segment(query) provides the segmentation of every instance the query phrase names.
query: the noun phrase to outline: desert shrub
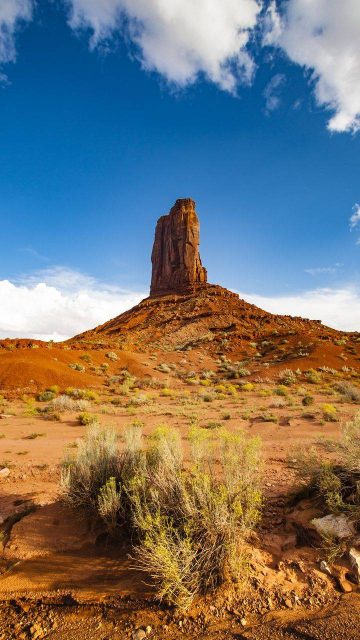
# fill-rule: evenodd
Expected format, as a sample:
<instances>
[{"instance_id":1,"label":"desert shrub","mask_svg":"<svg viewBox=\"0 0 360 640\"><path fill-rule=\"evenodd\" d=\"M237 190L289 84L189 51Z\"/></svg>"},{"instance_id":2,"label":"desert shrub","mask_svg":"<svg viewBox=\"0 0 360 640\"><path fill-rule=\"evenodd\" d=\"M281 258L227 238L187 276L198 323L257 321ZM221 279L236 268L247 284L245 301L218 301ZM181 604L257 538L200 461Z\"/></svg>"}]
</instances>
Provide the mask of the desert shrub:
<instances>
[{"instance_id":1,"label":"desert shrub","mask_svg":"<svg viewBox=\"0 0 360 640\"><path fill-rule=\"evenodd\" d=\"M310 370L304 373L304 376L309 383L314 384L319 384L322 382L322 378L321 373L313 369L310 369Z\"/></svg>"},{"instance_id":2,"label":"desert shrub","mask_svg":"<svg viewBox=\"0 0 360 640\"><path fill-rule=\"evenodd\" d=\"M274 389L274 393L279 396L287 396L289 393L288 387L285 385L279 385Z\"/></svg>"},{"instance_id":3,"label":"desert shrub","mask_svg":"<svg viewBox=\"0 0 360 640\"><path fill-rule=\"evenodd\" d=\"M80 363L73 363L69 364L69 367L76 371L83 372L85 371L85 366Z\"/></svg>"},{"instance_id":4,"label":"desert shrub","mask_svg":"<svg viewBox=\"0 0 360 640\"><path fill-rule=\"evenodd\" d=\"M242 385L241 385L240 389L243 391L251 391L255 388L254 387L253 383L249 382L246 383Z\"/></svg>"},{"instance_id":5,"label":"desert shrub","mask_svg":"<svg viewBox=\"0 0 360 640\"><path fill-rule=\"evenodd\" d=\"M347 341L347 338L344 337L344 338L334 340L334 344L338 346L342 346L346 345Z\"/></svg>"},{"instance_id":6,"label":"desert shrub","mask_svg":"<svg viewBox=\"0 0 360 640\"><path fill-rule=\"evenodd\" d=\"M337 410L335 406L331 404L326 403L322 405L322 413L324 420L329 422L333 422L337 421Z\"/></svg>"},{"instance_id":7,"label":"desert shrub","mask_svg":"<svg viewBox=\"0 0 360 640\"><path fill-rule=\"evenodd\" d=\"M161 372L166 373L170 373L171 371L171 370L170 366L164 363L160 363L154 368Z\"/></svg>"},{"instance_id":8,"label":"desert shrub","mask_svg":"<svg viewBox=\"0 0 360 640\"><path fill-rule=\"evenodd\" d=\"M65 395L66 395L72 398L77 399L92 400L97 401L98 399L96 392L90 389L82 389L78 388L68 387L65 391Z\"/></svg>"},{"instance_id":9,"label":"desert shrub","mask_svg":"<svg viewBox=\"0 0 360 640\"><path fill-rule=\"evenodd\" d=\"M61 477L61 487L64 498L68 503L77 508L80 507L98 513L98 501L100 490L111 477L117 477L119 473L119 459L117 445L116 432L110 429L101 428L96 424L90 426L83 440L79 440L75 457L68 457L63 463Z\"/></svg>"},{"instance_id":10,"label":"desert shrub","mask_svg":"<svg viewBox=\"0 0 360 640\"><path fill-rule=\"evenodd\" d=\"M49 391L55 394L56 396L59 393L60 389L58 385L52 385L45 390L48 391Z\"/></svg>"},{"instance_id":11,"label":"desert shrub","mask_svg":"<svg viewBox=\"0 0 360 640\"><path fill-rule=\"evenodd\" d=\"M337 375L337 373L336 369L334 369L324 365L324 366L319 367L319 371L320 371L323 373L327 373L331 375Z\"/></svg>"},{"instance_id":12,"label":"desert shrub","mask_svg":"<svg viewBox=\"0 0 360 640\"><path fill-rule=\"evenodd\" d=\"M166 397L172 397L174 395L174 391L171 389L167 387L165 387L161 390L160 394L161 396Z\"/></svg>"},{"instance_id":13,"label":"desert shrub","mask_svg":"<svg viewBox=\"0 0 360 640\"><path fill-rule=\"evenodd\" d=\"M211 393L211 392L209 393L204 393L199 395L200 398L205 402L209 403L215 400L216 398L216 397L215 393Z\"/></svg>"},{"instance_id":14,"label":"desert shrub","mask_svg":"<svg viewBox=\"0 0 360 640\"><path fill-rule=\"evenodd\" d=\"M150 403L151 399L145 394L138 394L128 400L127 405L129 407L138 407L146 405Z\"/></svg>"},{"instance_id":15,"label":"desert shrub","mask_svg":"<svg viewBox=\"0 0 360 640\"><path fill-rule=\"evenodd\" d=\"M343 398L351 402L360 403L360 389L346 381L342 381L335 384L334 386L335 390L343 396Z\"/></svg>"},{"instance_id":16,"label":"desert shrub","mask_svg":"<svg viewBox=\"0 0 360 640\"><path fill-rule=\"evenodd\" d=\"M43 392L42 392L37 396L37 400L41 402L48 402L54 399L56 395L53 391L47 390Z\"/></svg>"},{"instance_id":17,"label":"desert shrub","mask_svg":"<svg viewBox=\"0 0 360 640\"><path fill-rule=\"evenodd\" d=\"M119 518L119 514L122 505L121 498L121 490L117 482L115 477L110 477L102 487L100 488L98 498L98 513L107 526L109 533L114 534L118 525Z\"/></svg>"},{"instance_id":18,"label":"desert shrub","mask_svg":"<svg viewBox=\"0 0 360 640\"><path fill-rule=\"evenodd\" d=\"M259 519L261 503L260 444L258 439L246 437L243 433L231 434L223 430L215 435L195 427L189 432L190 448L190 468L183 468L183 450L178 431L161 424L144 443L141 428L131 427L124 432L124 450L120 455L116 450L116 437L113 431L91 426L74 457L63 464L62 483L65 496L70 503L97 512L112 533L121 525L134 546L133 555L134 565L151 576L157 587L158 597L183 608L189 606L195 594L209 591L228 579L239 580L246 572L246 541L248 534Z\"/></svg>"},{"instance_id":19,"label":"desert shrub","mask_svg":"<svg viewBox=\"0 0 360 640\"><path fill-rule=\"evenodd\" d=\"M360 494L358 490L360 479L360 412L358 412L352 421L348 422L343 429L340 442L331 441L332 449L337 455L333 461L323 460L315 449L308 451L298 451L295 456L298 474L302 481L306 481L310 490L316 492L322 503L325 513L347 513L356 526L360 527Z\"/></svg>"},{"instance_id":20,"label":"desert shrub","mask_svg":"<svg viewBox=\"0 0 360 640\"><path fill-rule=\"evenodd\" d=\"M281 398L275 398L272 402L270 406L270 408L282 408L286 406L286 401Z\"/></svg>"},{"instance_id":21,"label":"desert shrub","mask_svg":"<svg viewBox=\"0 0 360 640\"><path fill-rule=\"evenodd\" d=\"M86 426L97 422L97 420L96 416L95 416L90 413L86 411L85 411L81 413L80 413L77 418L80 425Z\"/></svg>"},{"instance_id":22,"label":"desert shrub","mask_svg":"<svg viewBox=\"0 0 360 640\"><path fill-rule=\"evenodd\" d=\"M88 354L83 354L79 356L80 359L87 363L91 363L91 356Z\"/></svg>"},{"instance_id":23,"label":"desert shrub","mask_svg":"<svg viewBox=\"0 0 360 640\"><path fill-rule=\"evenodd\" d=\"M313 397L309 395L305 395L302 399L302 405L305 406L309 406L313 404L314 404L314 399Z\"/></svg>"},{"instance_id":24,"label":"desert shrub","mask_svg":"<svg viewBox=\"0 0 360 640\"><path fill-rule=\"evenodd\" d=\"M49 406L50 411L61 413L67 411L86 411L89 407L89 401L82 399L74 399L66 395L60 395L52 400Z\"/></svg>"},{"instance_id":25,"label":"desert shrub","mask_svg":"<svg viewBox=\"0 0 360 640\"><path fill-rule=\"evenodd\" d=\"M296 383L297 379L295 374L292 370L288 369L284 369L283 371L279 372L278 379L281 385L283 385L290 386Z\"/></svg>"},{"instance_id":26,"label":"desert shrub","mask_svg":"<svg viewBox=\"0 0 360 640\"><path fill-rule=\"evenodd\" d=\"M222 424L218 422L214 421L210 421L212 422L208 422L205 426L206 429L214 430L215 429L220 429L222 426Z\"/></svg>"},{"instance_id":27,"label":"desert shrub","mask_svg":"<svg viewBox=\"0 0 360 640\"><path fill-rule=\"evenodd\" d=\"M261 418L264 420L262 421L276 423L278 422L278 418L273 413L267 412L265 412L261 414Z\"/></svg>"},{"instance_id":28,"label":"desert shrub","mask_svg":"<svg viewBox=\"0 0 360 640\"><path fill-rule=\"evenodd\" d=\"M118 357L116 353L112 351L111 351L107 353L106 352L106 357L112 361L114 361L118 360Z\"/></svg>"}]
</instances>

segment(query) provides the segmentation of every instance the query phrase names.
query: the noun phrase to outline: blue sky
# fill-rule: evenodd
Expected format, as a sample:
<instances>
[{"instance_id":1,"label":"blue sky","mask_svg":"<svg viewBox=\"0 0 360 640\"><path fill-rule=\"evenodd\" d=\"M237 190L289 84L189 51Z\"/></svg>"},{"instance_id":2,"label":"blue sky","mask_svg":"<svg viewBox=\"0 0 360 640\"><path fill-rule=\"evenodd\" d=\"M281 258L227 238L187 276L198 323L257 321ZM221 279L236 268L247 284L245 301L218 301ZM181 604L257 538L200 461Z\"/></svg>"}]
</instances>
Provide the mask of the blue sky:
<instances>
[{"instance_id":1,"label":"blue sky","mask_svg":"<svg viewBox=\"0 0 360 640\"><path fill-rule=\"evenodd\" d=\"M318 317L338 328L357 329L360 320L359 263L360 214L356 206L360 199L360 6L354 1L316 0L317 15L308 15L306 0L289 0L278 5L252 0L224 0L225 18L215 0L167 0L149 0L145 14L141 0L105 0L99 5L92 0L51 1L5 0L0 12L0 209L3 242L0 261L0 336L28 335L61 338L101 322L130 306L147 293L150 277L150 257L155 222L180 197L194 198L201 222L201 254L211 281L233 289L269 310ZM198 23L185 18L196 6L202 9ZM335 70L325 61L332 57L338 63ZM171 21L166 14L170 6L174 12Z\"/></svg>"}]
</instances>

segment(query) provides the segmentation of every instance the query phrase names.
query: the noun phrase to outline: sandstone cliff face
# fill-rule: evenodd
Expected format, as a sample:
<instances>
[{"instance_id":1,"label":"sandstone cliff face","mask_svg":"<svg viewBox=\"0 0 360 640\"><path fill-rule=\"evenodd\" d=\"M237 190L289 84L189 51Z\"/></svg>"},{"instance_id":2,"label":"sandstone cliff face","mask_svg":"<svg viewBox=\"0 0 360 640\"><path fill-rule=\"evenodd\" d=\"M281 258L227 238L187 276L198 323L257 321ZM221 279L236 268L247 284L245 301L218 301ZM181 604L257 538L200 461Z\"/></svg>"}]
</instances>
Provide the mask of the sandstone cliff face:
<instances>
[{"instance_id":1,"label":"sandstone cliff face","mask_svg":"<svg viewBox=\"0 0 360 640\"><path fill-rule=\"evenodd\" d=\"M202 265L199 253L199 221L195 209L195 202L190 199L181 199L176 201L169 214L161 217L157 223L152 254L152 275L150 295L155 296L164 295L170 293L185 293L192 292L207 282L207 271Z\"/></svg>"}]
</instances>

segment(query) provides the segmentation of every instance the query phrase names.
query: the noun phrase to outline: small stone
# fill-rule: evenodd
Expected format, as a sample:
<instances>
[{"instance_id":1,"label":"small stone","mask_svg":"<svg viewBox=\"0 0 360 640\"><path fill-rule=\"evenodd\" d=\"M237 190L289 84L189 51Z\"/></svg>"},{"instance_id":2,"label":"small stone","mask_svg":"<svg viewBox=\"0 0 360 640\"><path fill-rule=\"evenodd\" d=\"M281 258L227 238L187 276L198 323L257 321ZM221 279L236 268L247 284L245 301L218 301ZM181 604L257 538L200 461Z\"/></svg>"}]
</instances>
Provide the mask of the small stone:
<instances>
[{"instance_id":1,"label":"small stone","mask_svg":"<svg viewBox=\"0 0 360 640\"><path fill-rule=\"evenodd\" d=\"M343 593L348 593L352 592L352 587L350 583L345 579L339 576L337 579L338 585L340 589Z\"/></svg>"},{"instance_id":2,"label":"small stone","mask_svg":"<svg viewBox=\"0 0 360 640\"><path fill-rule=\"evenodd\" d=\"M286 600L285 598L285 603L286 607L290 609L293 608L293 604L291 600L288 597Z\"/></svg>"},{"instance_id":3,"label":"small stone","mask_svg":"<svg viewBox=\"0 0 360 640\"><path fill-rule=\"evenodd\" d=\"M132 632L132 639L135 640L143 640L145 637L146 639L146 633L143 628L139 628Z\"/></svg>"},{"instance_id":4,"label":"small stone","mask_svg":"<svg viewBox=\"0 0 360 640\"><path fill-rule=\"evenodd\" d=\"M244 618L243 617L240 621L240 623L244 628L247 624L247 620Z\"/></svg>"},{"instance_id":5,"label":"small stone","mask_svg":"<svg viewBox=\"0 0 360 640\"><path fill-rule=\"evenodd\" d=\"M149 635L152 631L152 627L149 625L147 625L145 630L147 635Z\"/></svg>"},{"instance_id":6,"label":"small stone","mask_svg":"<svg viewBox=\"0 0 360 640\"><path fill-rule=\"evenodd\" d=\"M324 573L330 576L332 576L332 572L329 566L326 561L321 561L320 564L320 570Z\"/></svg>"},{"instance_id":7,"label":"small stone","mask_svg":"<svg viewBox=\"0 0 360 640\"><path fill-rule=\"evenodd\" d=\"M311 523L319 534L338 538L340 540L352 537L355 533L353 525L344 514L337 516L332 514L321 518L316 518L311 521Z\"/></svg>"},{"instance_id":8,"label":"small stone","mask_svg":"<svg viewBox=\"0 0 360 640\"><path fill-rule=\"evenodd\" d=\"M0 478L5 478L9 476L10 474L10 469L6 467L5 467L0 470Z\"/></svg>"},{"instance_id":9,"label":"small stone","mask_svg":"<svg viewBox=\"0 0 360 640\"><path fill-rule=\"evenodd\" d=\"M351 548L349 552L349 556L352 568L354 569L356 577L358 583L360 583L360 553L357 549L353 548Z\"/></svg>"}]
</instances>

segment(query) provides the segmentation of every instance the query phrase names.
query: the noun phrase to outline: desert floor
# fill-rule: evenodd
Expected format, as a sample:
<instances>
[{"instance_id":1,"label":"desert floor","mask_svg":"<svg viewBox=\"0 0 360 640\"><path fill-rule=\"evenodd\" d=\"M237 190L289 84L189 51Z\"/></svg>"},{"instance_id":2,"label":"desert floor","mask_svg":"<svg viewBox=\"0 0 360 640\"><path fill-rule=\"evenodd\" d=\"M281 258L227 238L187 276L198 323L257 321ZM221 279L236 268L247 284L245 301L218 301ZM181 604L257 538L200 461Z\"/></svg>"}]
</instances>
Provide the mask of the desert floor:
<instances>
[{"instance_id":1,"label":"desert floor","mask_svg":"<svg viewBox=\"0 0 360 640\"><path fill-rule=\"evenodd\" d=\"M209 430L224 428L261 436L264 461L264 503L262 520L255 534L252 589L235 603L222 594L198 603L186 617L155 601L153 590L132 567L125 543L110 541L96 524L63 504L59 484L61 460L74 453L87 428L79 423L79 410L43 411L50 403L39 399L38 391L3 390L0 411L0 469L9 469L0 479L2 532L0 638L102 639L147 637L152 638L241 638L352 639L360 639L360 599L356 585L347 579L349 568L344 560L338 561L336 569L339 579L336 583L319 569L323 551L298 532L306 530L311 518L322 514L317 503L309 498L288 499L303 486L294 469L299 447L308 450L313 446L325 457L334 457L332 441L339 438L344 424L354 417L359 407L336 391L333 384L344 375L325 370L312 382L300 372L295 383L288 386L280 384L277 373L273 379L264 376L238 385L229 380L210 380L197 373L186 379L177 377L175 364L164 372L159 361L144 355L136 361L138 375L131 373L130 378L116 377L122 367L115 361L97 375L94 393L86 401L86 412L102 424L116 429L121 449L124 429L135 421L142 423L145 437L159 424L166 424L179 430L186 447L188 429L194 424ZM78 389L87 389L82 371L71 371ZM304 406L302 399L311 395L312 405ZM149 376L158 378L157 385L148 385ZM64 388L54 390L55 398L63 395ZM67 397L74 397L74 392L67 388ZM330 421L326 408L332 406ZM96 359L104 360L103 354L96 354Z\"/></svg>"}]
</instances>

